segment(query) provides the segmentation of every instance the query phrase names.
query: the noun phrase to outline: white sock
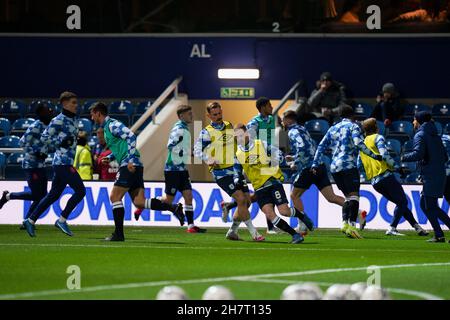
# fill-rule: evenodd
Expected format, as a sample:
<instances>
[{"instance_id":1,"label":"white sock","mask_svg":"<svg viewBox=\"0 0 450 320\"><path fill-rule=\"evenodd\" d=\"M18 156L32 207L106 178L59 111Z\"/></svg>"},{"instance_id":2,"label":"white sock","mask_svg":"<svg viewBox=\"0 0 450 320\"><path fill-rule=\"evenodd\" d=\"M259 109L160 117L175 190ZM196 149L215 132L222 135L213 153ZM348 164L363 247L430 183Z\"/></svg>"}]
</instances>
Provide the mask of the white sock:
<instances>
[{"instance_id":1,"label":"white sock","mask_svg":"<svg viewBox=\"0 0 450 320\"><path fill-rule=\"evenodd\" d=\"M151 199L145 199L144 206L144 208L149 209L151 208Z\"/></svg>"},{"instance_id":2,"label":"white sock","mask_svg":"<svg viewBox=\"0 0 450 320\"><path fill-rule=\"evenodd\" d=\"M29 218L28 217L28 222L29 222L33 225L35 225L35 221L34 221Z\"/></svg>"},{"instance_id":3,"label":"white sock","mask_svg":"<svg viewBox=\"0 0 450 320\"><path fill-rule=\"evenodd\" d=\"M67 219L61 216L60 215L59 222L64 223L65 223Z\"/></svg>"},{"instance_id":4,"label":"white sock","mask_svg":"<svg viewBox=\"0 0 450 320\"><path fill-rule=\"evenodd\" d=\"M233 220L231 227L230 225L230 230L235 233L237 233L239 226L241 222L242 221Z\"/></svg>"},{"instance_id":5,"label":"white sock","mask_svg":"<svg viewBox=\"0 0 450 320\"><path fill-rule=\"evenodd\" d=\"M246 224L247 228L252 236L252 237L256 237L258 234L258 233L255 227L253 226L252 221L251 219L247 219L249 220L243 222Z\"/></svg>"},{"instance_id":6,"label":"white sock","mask_svg":"<svg viewBox=\"0 0 450 320\"><path fill-rule=\"evenodd\" d=\"M188 227L189 229L194 227L196 225L192 224L189 224Z\"/></svg>"}]
</instances>

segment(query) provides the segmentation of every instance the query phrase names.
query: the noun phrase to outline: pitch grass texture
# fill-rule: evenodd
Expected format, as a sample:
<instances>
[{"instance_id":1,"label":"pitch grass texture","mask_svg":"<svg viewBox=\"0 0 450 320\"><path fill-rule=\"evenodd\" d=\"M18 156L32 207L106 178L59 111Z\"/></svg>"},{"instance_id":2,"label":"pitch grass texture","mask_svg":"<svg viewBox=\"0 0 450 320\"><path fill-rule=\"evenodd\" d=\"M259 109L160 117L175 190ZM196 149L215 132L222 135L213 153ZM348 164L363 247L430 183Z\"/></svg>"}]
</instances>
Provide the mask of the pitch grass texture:
<instances>
[{"instance_id":1,"label":"pitch grass texture","mask_svg":"<svg viewBox=\"0 0 450 320\"><path fill-rule=\"evenodd\" d=\"M190 299L200 299L206 288L214 284L221 284L231 289L237 299L279 299L282 291L289 283L304 282L317 282L324 291L331 283L345 283L366 282L369 276L366 268L373 265L384 266L381 270L381 286L391 289L391 296L395 299L450 299L450 243L433 244L425 242L428 237L418 237L412 232L406 232L406 237L396 238L387 236L381 231L363 231L364 240L347 239L337 230L316 230L305 238L305 243L298 245L288 244L290 237L286 235L268 235L262 244L251 241L247 231L241 229L240 234L244 241L225 241L225 229L210 228L206 234L187 234L185 228L129 227L125 229L127 241L123 243L101 241L112 231L112 227L73 226L74 237L68 237L52 226L37 225L37 238L31 238L17 226L3 225L0 229L0 299L155 299L157 293L164 285L178 285L186 291ZM69 276L66 272L70 265L80 266L81 274L81 290L68 290L66 284ZM356 268L351 271L345 268Z\"/></svg>"}]
</instances>

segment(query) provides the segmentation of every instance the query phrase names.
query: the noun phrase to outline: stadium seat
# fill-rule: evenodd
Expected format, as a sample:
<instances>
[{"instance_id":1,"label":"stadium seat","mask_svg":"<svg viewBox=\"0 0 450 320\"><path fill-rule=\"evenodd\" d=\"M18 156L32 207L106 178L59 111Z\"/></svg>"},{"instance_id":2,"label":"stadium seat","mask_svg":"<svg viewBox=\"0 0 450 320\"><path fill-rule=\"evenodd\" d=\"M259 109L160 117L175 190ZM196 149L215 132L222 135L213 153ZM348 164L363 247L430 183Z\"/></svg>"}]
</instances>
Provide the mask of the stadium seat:
<instances>
[{"instance_id":1,"label":"stadium seat","mask_svg":"<svg viewBox=\"0 0 450 320\"><path fill-rule=\"evenodd\" d=\"M45 160L44 164L47 166L51 166L51 165L53 161L54 153L50 153L52 154L48 154L46 159Z\"/></svg>"},{"instance_id":2,"label":"stadium seat","mask_svg":"<svg viewBox=\"0 0 450 320\"><path fill-rule=\"evenodd\" d=\"M305 125L306 130L310 133L311 137L319 144L321 140L326 133L329 128L329 125L327 121L322 119L317 119L315 120L310 120L306 122L305 123L304 127Z\"/></svg>"},{"instance_id":3,"label":"stadium seat","mask_svg":"<svg viewBox=\"0 0 450 320\"><path fill-rule=\"evenodd\" d=\"M386 129L384 123L381 121L377 121L377 126L379 130L379 134L384 135L385 135L386 131Z\"/></svg>"},{"instance_id":4,"label":"stadium seat","mask_svg":"<svg viewBox=\"0 0 450 320\"><path fill-rule=\"evenodd\" d=\"M417 112L422 111L431 111L431 109L428 105L422 104L407 104L405 107L405 115L413 115Z\"/></svg>"},{"instance_id":5,"label":"stadium seat","mask_svg":"<svg viewBox=\"0 0 450 320\"><path fill-rule=\"evenodd\" d=\"M16 136L6 136L0 138L0 147L7 148L16 148L20 147L19 142L20 138Z\"/></svg>"},{"instance_id":6,"label":"stadium seat","mask_svg":"<svg viewBox=\"0 0 450 320\"><path fill-rule=\"evenodd\" d=\"M412 173L408 175L407 176L404 180L404 182L409 183L419 183L418 179L419 175L419 173L415 172Z\"/></svg>"},{"instance_id":7,"label":"stadium seat","mask_svg":"<svg viewBox=\"0 0 450 320\"><path fill-rule=\"evenodd\" d=\"M434 117L450 117L450 111L449 113L450 103L438 103L440 104L435 104L432 109L433 118Z\"/></svg>"},{"instance_id":8,"label":"stadium seat","mask_svg":"<svg viewBox=\"0 0 450 320\"><path fill-rule=\"evenodd\" d=\"M9 134L13 135L17 135L21 136L28 128L31 124L35 122L35 119L31 118L21 118L19 119L18 119L12 124L11 133Z\"/></svg>"},{"instance_id":9,"label":"stadium seat","mask_svg":"<svg viewBox=\"0 0 450 320\"><path fill-rule=\"evenodd\" d=\"M129 116L131 116L134 112L134 108L133 104L129 101L127 100L123 100L121 101L116 101L112 102L109 106L109 114L125 114Z\"/></svg>"},{"instance_id":10,"label":"stadium seat","mask_svg":"<svg viewBox=\"0 0 450 320\"><path fill-rule=\"evenodd\" d=\"M92 152L93 150L98 143L99 141L97 137L98 136L93 136L89 139L88 144L88 145L91 149Z\"/></svg>"},{"instance_id":11,"label":"stadium seat","mask_svg":"<svg viewBox=\"0 0 450 320\"><path fill-rule=\"evenodd\" d=\"M5 118L0 118L0 136L5 136L9 135L11 129L11 125L9 120Z\"/></svg>"},{"instance_id":12,"label":"stadium seat","mask_svg":"<svg viewBox=\"0 0 450 320\"><path fill-rule=\"evenodd\" d=\"M443 131L443 127L441 123L437 121L434 122L438 132L438 135L442 135Z\"/></svg>"},{"instance_id":13,"label":"stadium seat","mask_svg":"<svg viewBox=\"0 0 450 320\"><path fill-rule=\"evenodd\" d=\"M417 167L416 162L402 162L401 164L401 168L403 168L406 172L411 173L415 172L417 169Z\"/></svg>"},{"instance_id":14,"label":"stadium seat","mask_svg":"<svg viewBox=\"0 0 450 320\"><path fill-rule=\"evenodd\" d=\"M358 120L364 120L368 118L371 114L373 110L373 106L367 103L358 103L354 105L355 118Z\"/></svg>"},{"instance_id":15,"label":"stadium seat","mask_svg":"<svg viewBox=\"0 0 450 320\"><path fill-rule=\"evenodd\" d=\"M403 145L403 147L402 154L403 154L407 152L410 152L413 148L413 142L412 140L408 140L410 141L406 141Z\"/></svg>"},{"instance_id":16,"label":"stadium seat","mask_svg":"<svg viewBox=\"0 0 450 320\"><path fill-rule=\"evenodd\" d=\"M443 130L443 134L450 134L450 123L447 123L444 128Z\"/></svg>"},{"instance_id":17,"label":"stadium seat","mask_svg":"<svg viewBox=\"0 0 450 320\"><path fill-rule=\"evenodd\" d=\"M7 100L5 101L4 101L0 108L0 113L1 115L6 117L11 121L24 117L27 112L28 108L26 104L24 102L17 100Z\"/></svg>"},{"instance_id":18,"label":"stadium seat","mask_svg":"<svg viewBox=\"0 0 450 320\"><path fill-rule=\"evenodd\" d=\"M395 139L387 139L386 142L386 146L388 150L389 151L393 151L398 155L402 154L401 153L401 145L400 141L399 141Z\"/></svg>"},{"instance_id":19,"label":"stadium seat","mask_svg":"<svg viewBox=\"0 0 450 320\"><path fill-rule=\"evenodd\" d=\"M387 133L387 138L390 139L396 139L403 143L411 138L414 132L413 124L411 122L405 121L395 121L390 125L388 135Z\"/></svg>"},{"instance_id":20,"label":"stadium seat","mask_svg":"<svg viewBox=\"0 0 450 320\"><path fill-rule=\"evenodd\" d=\"M36 101L32 101L28 108L26 116L28 117L32 117L36 115L35 111L38 104L42 102L46 103L48 106L54 110L55 110L55 107L53 103L49 100L34 100Z\"/></svg>"},{"instance_id":21,"label":"stadium seat","mask_svg":"<svg viewBox=\"0 0 450 320\"><path fill-rule=\"evenodd\" d=\"M96 100L88 100L84 102L80 109L80 112L79 112L81 116L90 116L90 112L89 109L94 103L99 102Z\"/></svg>"},{"instance_id":22,"label":"stadium seat","mask_svg":"<svg viewBox=\"0 0 450 320\"><path fill-rule=\"evenodd\" d=\"M90 135L92 134L93 126L91 120L90 120L86 118L79 118L78 121L78 128L80 131L84 131L88 133L88 135Z\"/></svg>"},{"instance_id":23,"label":"stadium seat","mask_svg":"<svg viewBox=\"0 0 450 320\"><path fill-rule=\"evenodd\" d=\"M0 179L4 179L5 177L5 169L7 161L6 162L7 158L6 155L4 153L0 152Z\"/></svg>"},{"instance_id":24,"label":"stadium seat","mask_svg":"<svg viewBox=\"0 0 450 320\"><path fill-rule=\"evenodd\" d=\"M10 154L7 160L8 165L21 165L23 161L24 157L24 154L20 153L13 153L11 154Z\"/></svg>"},{"instance_id":25,"label":"stadium seat","mask_svg":"<svg viewBox=\"0 0 450 320\"><path fill-rule=\"evenodd\" d=\"M135 111L135 114L141 114L145 113L147 109L151 106L153 102L149 100L145 101L143 101L138 104Z\"/></svg>"},{"instance_id":26,"label":"stadium seat","mask_svg":"<svg viewBox=\"0 0 450 320\"><path fill-rule=\"evenodd\" d=\"M5 178L8 179L12 180L23 179L23 176L22 163L24 159L24 154L20 153L14 153L10 154L7 160L7 168L5 171Z\"/></svg>"}]
</instances>

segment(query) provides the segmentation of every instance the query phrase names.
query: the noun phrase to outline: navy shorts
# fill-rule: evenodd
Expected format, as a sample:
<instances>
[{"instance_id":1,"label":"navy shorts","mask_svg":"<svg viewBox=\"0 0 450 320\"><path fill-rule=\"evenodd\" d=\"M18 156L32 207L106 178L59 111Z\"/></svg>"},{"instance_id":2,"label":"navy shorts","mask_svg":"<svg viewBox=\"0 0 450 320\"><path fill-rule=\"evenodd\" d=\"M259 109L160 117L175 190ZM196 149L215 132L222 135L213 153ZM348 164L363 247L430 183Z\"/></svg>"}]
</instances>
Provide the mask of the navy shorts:
<instances>
[{"instance_id":1,"label":"navy shorts","mask_svg":"<svg viewBox=\"0 0 450 320\"><path fill-rule=\"evenodd\" d=\"M293 184L295 188L303 189L306 190L310 188L312 184L315 184L319 191L326 187L331 185L330 181L328 177L326 166L322 164L316 169L317 173L315 174L312 173L310 168L304 169L295 179Z\"/></svg>"},{"instance_id":2,"label":"navy shorts","mask_svg":"<svg viewBox=\"0 0 450 320\"><path fill-rule=\"evenodd\" d=\"M257 190L255 193L257 197L257 202L260 208L267 204L273 204L277 206L283 204L288 203L288 201L282 184L277 183L270 186Z\"/></svg>"},{"instance_id":3,"label":"navy shorts","mask_svg":"<svg viewBox=\"0 0 450 320\"><path fill-rule=\"evenodd\" d=\"M359 172L356 168L352 168L352 169L342 171L334 173L332 173L332 175L338 188L345 194L343 195L347 195L351 193L359 193L360 187L360 179Z\"/></svg>"},{"instance_id":4,"label":"navy shorts","mask_svg":"<svg viewBox=\"0 0 450 320\"><path fill-rule=\"evenodd\" d=\"M192 188L189 173L188 171L164 171L165 183L165 193L168 195L174 196L178 191L182 192L185 190L192 190Z\"/></svg>"},{"instance_id":5,"label":"navy shorts","mask_svg":"<svg viewBox=\"0 0 450 320\"><path fill-rule=\"evenodd\" d=\"M238 190L240 190L244 192L244 193L248 193L249 189L246 181L244 177L242 175L240 178L242 182L243 180L243 187L237 187L234 182L234 177L231 175L229 175L219 179L216 181L220 188L226 192L230 197Z\"/></svg>"},{"instance_id":6,"label":"navy shorts","mask_svg":"<svg viewBox=\"0 0 450 320\"><path fill-rule=\"evenodd\" d=\"M117 186L129 189L129 192L133 191L137 189L144 188L143 167L139 166L135 167L135 172L131 173L125 165L119 168L114 185Z\"/></svg>"}]
</instances>

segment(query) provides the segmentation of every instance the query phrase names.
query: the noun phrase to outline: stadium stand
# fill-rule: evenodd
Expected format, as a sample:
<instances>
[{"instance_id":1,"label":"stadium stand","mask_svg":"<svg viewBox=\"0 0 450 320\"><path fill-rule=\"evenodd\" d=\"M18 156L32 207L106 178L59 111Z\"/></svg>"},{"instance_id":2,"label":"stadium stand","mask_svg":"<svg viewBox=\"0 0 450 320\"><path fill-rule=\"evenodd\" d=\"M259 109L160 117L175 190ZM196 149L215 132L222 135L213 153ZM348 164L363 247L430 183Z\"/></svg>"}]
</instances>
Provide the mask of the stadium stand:
<instances>
[{"instance_id":1,"label":"stadium stand","mask_svg":"<svg viewBox=\"0 0 450 320\"><path fill-rule=\"evenodd\" d=\"M360 121L363 120L367 119L371 114L373 110L373 106L367 103L357 103L354 107L355 114L355 118Z\"/></svg>"},{"instance_id":2,"label":"stadium stand","mask_svg":"<svg viewBox=\"0 0 450 320\"><path fill-rule=\"evenodd\" d=\"M35 119L31 118L21 118L16 120L15 120L11 127L10 135L13 135L22 136L23 134L34 121L35 123Z\"/></svg>"},{"instance_id":3,"label":"stadium stand","mask_svg":"<svg viewBox=\"0 0 450 320\"><path fill-rule=\"evenodd\" d=\"M3 179L5 178L5 170L7 162L7 158L5 154L4 153L0 152L0 178Z\"/></svg>"},{"instance_id":4,"label":"stadium stand","mask_svg":"<svg viewBox=\"0 0 450 320\"><path fill-rule=\"evenodd\" d=\"M78 123L78 128L80 131L84 131L88 133L89 137L92 134L93 130L93 126L92 121L86 118L79 118Z\"/></svg>"},{"instance_id":5,"label":"stadium stand","mask_svg":"<svg viewBox=\"0 0 450 320\"><path fill-rule=\"evenodd\" d=\"M386 136L387 139L396 139L400 141L402 143L409 140L413 135L414 131L413 125L411 122L405 121L396 121L392 123Z\"/></svg>"},{"instance_id":6,"label":"stadium stand","mask_svg":"<svg viewBox=\"0 0 450 320\"><path fill-rule=\"evenodd\" d=\"M0 147L5 148L15 148L19 147L19 142L20 138L16 136L6 136L0 138Z\"/></svg>"},{"instance_id":7,"label":"stadium stand","mask_svg":"<svg viewBox=\"0 0 450 320\"><path fill-rule=\"evenodd\" d=\"M9 120L5 118L0 118L0 136L5 136L9 135L11 128L11 124Z\"/></svg>"},{"instance_id":8,"label":"stadium stand","mask_svg":"<svg viewBox=\"0 0 450 320\"><path fill-rule=\"evenodd\" d=\"M17 119L22 118L26 115L28 108L28 106L23 102L19 100L7 100L2 103L2 104L0 108L0 114L5 117L11 122L15 121Z\"/></svg>"},{"instance_id":9,"label":"stadium stand","mask_svg":"<svg viewBox=\"0 0 450 320\"><path fill-rule=\"evenodd\" d=\"M316 142L318 144L326 133L329 128L329 123L325 120L319 119L315 119L317 120L310 120L306 122L305 121L305 126L306 130L310 133L311 136Z\"/></svg>"}]
</instances>

